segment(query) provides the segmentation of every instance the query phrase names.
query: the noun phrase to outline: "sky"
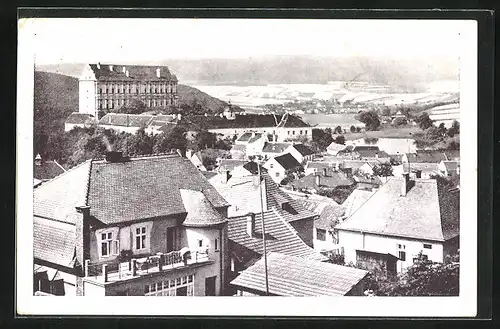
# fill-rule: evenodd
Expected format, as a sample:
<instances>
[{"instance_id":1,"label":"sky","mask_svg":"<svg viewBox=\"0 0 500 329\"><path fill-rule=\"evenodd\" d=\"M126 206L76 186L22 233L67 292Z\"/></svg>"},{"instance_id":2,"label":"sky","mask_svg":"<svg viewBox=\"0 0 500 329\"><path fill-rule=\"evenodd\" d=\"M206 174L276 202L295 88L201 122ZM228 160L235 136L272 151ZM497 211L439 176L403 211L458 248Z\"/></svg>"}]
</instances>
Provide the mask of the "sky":
<instances>
[{"instance_id":1,"label":"sky","mask_svg":"<svg viewBox=\"0 0 500 329\"><path fill-rule=\"evenodd\" d=\"M38 65L64 63L109 62L159 61L166 59L241 58L274 55L311 55L333 57L345 56L400 57L423 56L458 56L463 46L460 33L464 27L463 21L417 20L343 20L225 19L127 19L105 18L94 19L86 18L37 18L19 22L20 29L33 37L32 45L35 53L35 60Z\"/></svg>"}]
</instances>

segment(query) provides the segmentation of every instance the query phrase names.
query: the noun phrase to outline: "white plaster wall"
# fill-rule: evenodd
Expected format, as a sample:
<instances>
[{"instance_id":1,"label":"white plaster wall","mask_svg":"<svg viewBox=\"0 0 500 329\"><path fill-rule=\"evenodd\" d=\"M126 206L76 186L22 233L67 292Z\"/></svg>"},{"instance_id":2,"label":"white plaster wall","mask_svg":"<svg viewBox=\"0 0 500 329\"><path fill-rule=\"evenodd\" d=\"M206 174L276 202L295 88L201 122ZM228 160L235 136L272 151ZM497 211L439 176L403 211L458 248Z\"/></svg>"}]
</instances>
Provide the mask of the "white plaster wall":
<instances>
[{"instance_id":1,"label":"white plaster wall","mask_svg":"<svg viewBox=\"0 0 500 329\"><path fill-rule=\"evenodd\" d=\"M105 296L105 288L96 284L91 283L87 281L84 281L83 285L84 291L84 296L98 297L102 297Z\"/></svg>"},{"instance_id":2,"label":"white plaster wall","mask_svg":"<svg viewBox=\"0 0 500 329\"><path fill-rule=\"evenodd\" d=\"M345 257L346 263L351 262L356 263L356 250L362 249L374 252L391 254L397 257L399 254L398 244L405 245L405 249L400 250L406 252L406 261L398 261L397 268L398 272L407 267L413 264L413 258L421 251L428 256L428 259L437 262L443 262L443 245L439 242L432 242L428 241L384 236L371 234L339 230L339 245L344 247ZM432 249L423 249L423 243L432 245Z\"/></svg>"}]
</instances>

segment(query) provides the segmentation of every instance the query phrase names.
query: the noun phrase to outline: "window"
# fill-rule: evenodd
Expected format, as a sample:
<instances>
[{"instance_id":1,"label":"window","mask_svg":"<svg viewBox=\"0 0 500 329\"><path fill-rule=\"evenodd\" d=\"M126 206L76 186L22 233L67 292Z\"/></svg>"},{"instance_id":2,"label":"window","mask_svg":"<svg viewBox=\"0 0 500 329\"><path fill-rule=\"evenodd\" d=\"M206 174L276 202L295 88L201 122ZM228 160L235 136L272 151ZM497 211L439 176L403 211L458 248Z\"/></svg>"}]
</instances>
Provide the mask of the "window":
<instances>
[{"instance_id":1,"label":"window","mask_svg":"<svg viewBox=\"0 0 500 329\"><path fill-rule=\"evenodd\" d=\"M135 231L135 249L137 250L141 250L146 248L146 227L137 227Z\"/></svg>"},{"instance_id":2,"label":"window","mask_svg":"<svg viewBox=\"0 0 500 329\"><path fill-rule=\"evenodd\" d=\"M289 134L287 135L290 135L290 131L286 132Z\"/></svg>"},{"instance_id":3,"label":"window","mask_svg":"<svg viewBox=\"0 0 500 329\"><path fill-rule=\"evenodd\" d=\"M302 135L302 130L301 131L300 129L299 134Z\"/></svg>"},{"instance_id":4,"label":"window","mask_svg":"<svg viewBox=\"0 0 500 329\"><path fill-rule=\"evenodd\" d=\"M430 244L423 244L423 248L428 249L432 249L432 245Z\"/></svg>"},{"instance_id":5,"label":"window","mask_svg":"<svg viewBox=\"0 0 500 329\"><path fill-rule=\"evenodd\" d=\"M203 243L203 240L199 239L201 240L198 240L198 246L201 247L202 247Z\"/></svg>"},{"instance_id":6,"label":"window","mask_svg":"<svg viewBox=\"0 0 500 329\"><path fill-rule=\"evenodd\" d=\"M316 239L321 241L325 241L326 239L326 230L322 229L316 229Z\"/></svg>"},{"instance_id":7,"label":"window","mask_svg":"<svg viewBox=\"0 0 500 329\"><path fill-rule=\"evenodd\" d=\"M292 133L292 135L295 135L295 130L293 130Z\"/></svg>"},{"instance_id":8,"label":"window","mask_svg":"<svg viewBox=\"0 0 500 329\"><path fill-rule=\"evenodd\" d=\"M399 251L399 259L402 261L406 261L406 252L402 251Z\"/></svg>"},{"instance_id":9,"label":"window","mask_svg":"<svg viewBox=\"0 0 500 329\"><path fill-rule=\"evenodd\" d=\"M215 251L219 251L218 240L219 239L215 239L214 243L214 247Z\"/></svg>"},{"instance_id":10,"label":"window","mask_svg":"<svg viewBox=\"0 0 500 329\"><path fill-rule=\"evenodd\" d=\"M271 170L274 166L274 164L270 164L270 165Z\"/></svg>"},{"instance_id":11,"label":"window","mask_svg":"<svg viewBox=\"0 0 500 329\"><path fill-rule=\"evenodd\" d=\"M398 249L403 249L404 250L405 249L405 245L399 244L397 244Z\"/></svg>"},{"instance_id":12,"label":"window","mask_svg":"<svg viewBox=\"0 0 500 329\"><path fill-rule=\"evenodd\" d=\"M101 257L107 257L113 255L118 255L119 249L119 245L118 240L113 240L113 233L111 232L105 232L100 234L101 242Z\"/></svg>"},{"instance_id":13,"label":"window","mask_svg":"<svg viewBox=\"0 0 500 329\"><path fill-rule=\"evenodd\" d=\"M154 283L148 284L144 286L144 295L147 296L194 296L194 275L183 276L183 277L172 280L159 281Z\"/></svg>"},{"instance_id":14,"label":"window","mask_svg":"<svg viewBox=\"0 0 500 329\"><path fill-rule=\"evenodd\" d=\"M304 135L307 135L307 130L305 130L304 133Z\"/></svg>"},{"instance_id":15,"label":"window","mask_svg":"<svg viewBox=\"0 0 500 329\"><path fill-rule=\"evenodd\" d=\"M280 177L280 173L278 172L277 171L275 176L277 177Z\"/></svg>"}]
</instances>

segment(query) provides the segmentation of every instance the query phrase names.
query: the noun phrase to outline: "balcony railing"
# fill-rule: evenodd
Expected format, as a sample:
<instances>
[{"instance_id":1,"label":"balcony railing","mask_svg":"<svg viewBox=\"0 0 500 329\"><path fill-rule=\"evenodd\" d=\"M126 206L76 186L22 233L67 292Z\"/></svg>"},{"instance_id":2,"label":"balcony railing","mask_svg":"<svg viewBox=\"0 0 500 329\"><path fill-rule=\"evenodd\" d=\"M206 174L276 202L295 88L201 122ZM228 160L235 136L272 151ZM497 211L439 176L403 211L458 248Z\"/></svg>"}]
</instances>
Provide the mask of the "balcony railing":
<instances>
[{"instance_id":1,"label":"balcony railing","mask_svg":"<svg viewBox=\"0 0 500 329\"><path fill-rule=\"evenodd\" d=\"M194 264L206 262L210 260L207 250L196 250L192 251L185 248L179 251L174 251L164 254L160 253L151 256L140 258L133 258L125 262L115 262L103 264L90 264L89 260L85 260L85 277L90 278L102 283L113 282L158 272L164 271Z\"/></svg>"}]
</instances>

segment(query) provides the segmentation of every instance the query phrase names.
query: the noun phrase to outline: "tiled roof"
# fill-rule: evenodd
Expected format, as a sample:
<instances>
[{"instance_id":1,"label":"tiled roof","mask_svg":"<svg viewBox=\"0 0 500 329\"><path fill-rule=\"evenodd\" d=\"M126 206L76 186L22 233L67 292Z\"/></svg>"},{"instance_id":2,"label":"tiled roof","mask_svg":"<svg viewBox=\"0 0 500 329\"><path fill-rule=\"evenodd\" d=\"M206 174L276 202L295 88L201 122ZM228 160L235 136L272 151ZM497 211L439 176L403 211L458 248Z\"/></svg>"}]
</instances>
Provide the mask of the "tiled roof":
<instances>
[{"instance_id":1,"label":"tiled roof","mask_svg":"<svg viewBox=\"0 0 500 329\"><path fill-rule=\"evenodd\" d=\"M33 246L34 258L55 264L67 267L73 267L73 263L75 258L75 238L76 236L75 225L63 223L41 218L34 216L33 227Z\"/></svg>"},{"instance_id":2,"label":"tiled roof","mask_svg":"<svg viewBox=\"0 0 500 329\"><path fill-rule=\"evenodd\" d=\"M201 227L208 227L224 223L226 220L212 205L204 194L200 191L180 189L181 196L187 215L183 223L184 226Z\"/></svg>"},{"instance_id":3,"label":"tiled roof","mask_svg":"<svg viewBox=\"0 0 500 329\"><path fill-rule=\"evenodd\" d=\"M164 80L169 81L178 81L175 75L170 73L168 67L164 66L155 66L112 64L99 64L99 69L97 64L89 64L95 75L98 80L115 81L140 80L149 81L153 80L154 81ZM127 77L123 70L124 66L129 72L129 76ZM160 68L160 78L157 77L157 69ZM113 65L113 71L110 70L110 65Z\"/></svg>"},{"instance_id":4,"label":"tiled roof","mask_svg":"<svg viewBox=\"0 0 500 329\"><path fill-rule=\"evenodd\" d=\"M281 155L274 158L274 160L282 166L285 170L289 170L301 167L301 165L291 154L287 153L282 155Z\"/></svg>"},{"instance_id":5,"label":"tiled roof","mask_svg":"<svg viewBox=\"0 0 500 329\"><path fill-rule=\"evenodd\" d=\"M261 138L264 135L261 133L254 133L249 132L245 133L238 138L237 141L243 142L252 143Z\"/></svg>"},{"instance_id":6,"label":"tiled roof","mask_svg":"<svg viewBox=\"0 0 500 329\"><path fill-rule=\"evenodd\" d=\"M192 126L207 129L221 129L232 128L236 129L241 128L247 129L254 128L276 128L276 122L274 116L267 114L263 115L257 114L246 114L244 115L236 114L234 119L228 119L224 117L216 116L203 116L205 115L184 117L182 122L189 127ZM289 115L284 127L308 127L310 126L297 116ZM276 115L278 122L282 119L280 115Z\"/></svg>"},{"instance_id":7,"label":"tiled roof","mask_svg":"<svg viewBox=\"0 0 500 329\"><path fill-rule=\"evenodd\" d=\"M281 216L274 210L264 211L264 218L266 237L266 250L269 252L280 252L288 255L292 255L317 260L326 260L326 258L312 248L306 245L299 236L296 230ZM261 212L255 213L255 233L251 237L247 232L247 223L248 215L228 218L228 237L232 243L237 247L232 250L247 249L258 255L263 255L262 232L262 223ZM245 258L245 255L240 253L240 257Z\"/></svg>"},{"instance_id":8,"label":"tiled roof","mask_svg":"<svg viewBox=\"0 0 500 329\"><path fill-rule=\"evenodd\" d=\"M409 162L415 162L438 163L442 161L459 160L460 156L459 151L431 150L418 150L416 154L407 154Z\"/></svg>"},{"instance_id":9,"label":"tiled roof","mask_svg":"<svg viewBox=\"0 0 500 329\"><path fill-rule=\"evenodd\" d=\"M301 258L279 253L272 252L267 255L267 267L268 273L269 293L273 295L284 296L344 296L369 273L360 269L311 260ZM242 272L238 277L231 281L231 285L258 291L265 292L264 258Z\"/></svg>"},{"instance_id":10,"label":"tiled roof","mask_svg":"<svg viewBox=\"0 0 500 329\"><path fill-rule=\"evenodd\" d=\"M285 151L285 150L293 144L289 143L274 143L266 142L264 145L262 152L267 153L281 153Z\"/></svg>"},{"instance_id":11,"label":"tiled roof","mask_svg":"<svg viewBox=\"0 0 500 329\"><path fill-rule=\"evenodd\" d=\"M373 191L367 191L363 190L355 189L346 199L342 204L341 206L345 209L345 213L344 215L348 217L352 214L364 204L374 193Z\"/></svg>"},{"instance_id":12,"label":"tiled roof","mask_svg":"<svg viewBox=\"0 0 500 329\"><path fill-rule=\"evenodd\" d=\"M313 198L308 198L306 199L297 199L297 202L301 204L305 208L315 213L320 216L314 221L314 227L328 230L332 229L332 225L336 225L339 218L344 215L345 211L343 207L342 207L332 199L326 198L326 200L316 200Z\"/></svg>"},{"instance_id":13,"label":"tiled roof","mask_svg":"<svg viewBox=\"0 0 500 329\"><path fill-rule=\"evenodd\" d=\"M74 112L70 114L70 116L66 119L65 123L68 124L84 124L97 123L97 120L92 115L85 113Z\"/></svg>"},{"instance_id":14,"label":"tiled roof","mask_svg":"<svg viewBox=\"0 0 500 329\"><path fill-rule=\"evenodd\" d=\"M34 214L63 221L74 222L71 216L75 213L75 206L87 205L91 207L91 215L101 222L108 224L186 213L181 197L179 189L189 189L203 192L210 202L216 207L228 206L227 202L219 194L196 167L187 159L182 158L177 155L164 155L131 159L125 162L112 163L101 160L88 161L83 164L44 184L34 190Z\"/></svg>"},{"instance_id":15,"label":"tiled roof","mask_svg":"<svg viewBox=\"0 0 500 329\"><path fill-rule=\"evenodd\" d=\"M102 117L99 122L99 125L107 125L129 127L144 127L150 124L153 120L155 116L149 115L142 115L113 113L109 113Z\"/></svg>"},{"instance_id":16,"label":"tiled roof","mask_svg":"<svg viewBox=\"0 0 500 329\"><path fill-rule=\"evenodd\" d=\"M450 193L439 187L437 181L432 179L416 179L405 196L401 196L401 187L404 178L397 178L393 177L380 187L358 210L353 212L349 218L337 227L341 229L388 235L439 241L444 241L446 237L458 235L459 222L457 193Z\"/></svg>"},{"instance_id":17,"label":"tiled roof","mask_svg":"<svg viewBox=\"0 0 500 329\"><path fill-rule=\"evenodd\" d=\"M65 169L54 160L50 160L52 161L43 161L39 164L38 165L35 161L34 170L34 178L41 180L49 180L54 178L60 175L65 172Z\"/></svg>"},{"instance_id":18,"label":"tiled roof","mask_svg":"<svg viewBox=\"0 0 500 329\"><path fill-rule=\"evenodd\" d=\"M438 164L436 163L413 163L412 162L403 164L404 171L413 171L432 172L436 172L436 174L439 170Z\"/></svg>"},{"instance_id":19,"label":"tiled roof","mask_svg":"<svg viewBox=\"0 0 500 329\"><path fill-rule=\"evenodd\" d=\"M314 151L313 151L309 148L303 144L296 144L292 146L294 148L303 156L311 155L314 154Z\"/></svg>"},{"instance_id":20,"label":"tiled roof","mask_svg":"<svg viewBox=\"0 0 500 329\"><path fill-rule=\"evenodd\" d=\"M324 187L333 188L340 186L349 186L354 184L353 180L349 178L341 171L334 171L328 168L326 177L322 171L316 173L310 174L297 180L292 181L290 184L296 188L301 189L316 189L320 187ZM320 186L317 186L316 181L316 177L318 174L320 181Z\"/></svg>"}]
</instances>

